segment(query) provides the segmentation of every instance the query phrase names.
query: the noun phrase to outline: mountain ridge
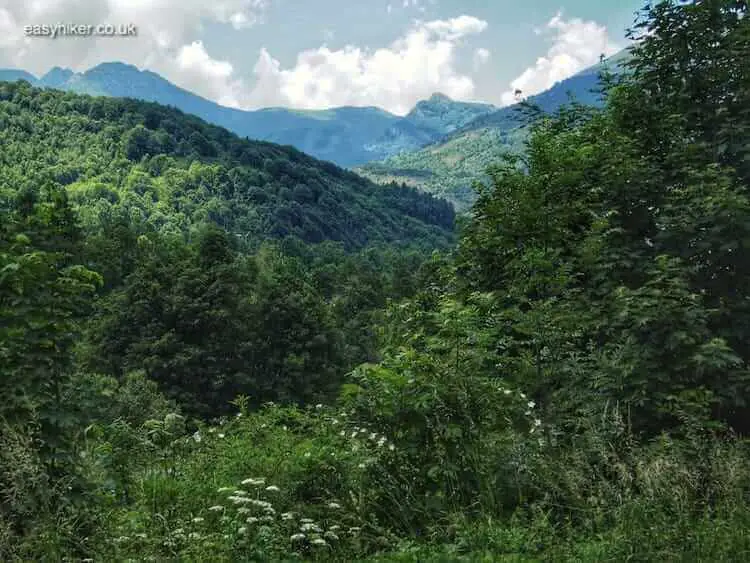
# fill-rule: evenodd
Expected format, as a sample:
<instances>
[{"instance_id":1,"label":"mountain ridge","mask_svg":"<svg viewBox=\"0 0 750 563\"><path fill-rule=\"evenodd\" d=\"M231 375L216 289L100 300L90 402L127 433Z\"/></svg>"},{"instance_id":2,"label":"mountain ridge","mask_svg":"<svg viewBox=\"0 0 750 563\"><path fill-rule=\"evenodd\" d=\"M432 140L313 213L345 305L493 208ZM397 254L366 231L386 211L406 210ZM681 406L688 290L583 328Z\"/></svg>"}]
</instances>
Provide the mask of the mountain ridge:
<instances>
[{"instance_id":1,"label":"mountain ridge","mask_svg":"<svg viewBox=\"0 0 750 563\"><path fill-rule=\"evenodd\" d=\"M126 63L115 61L101 63L83 72L55 67L39 78L23 70L0 69L0 81L26 80L33 86L59 89L89 95L133 98L174 107L195 115L209 122L226 128L240 136L292 146L317 158L331 161L341 166L350 167L419 148L435 141L480 115L488 113L496 108L489 104L455 101L438 92L417 104L410 114L398 116L375 106L347 106L318 110L302 110L279 107L245 110L224 106L176 85L157 73Z\"/></svg>"}]
</instances>

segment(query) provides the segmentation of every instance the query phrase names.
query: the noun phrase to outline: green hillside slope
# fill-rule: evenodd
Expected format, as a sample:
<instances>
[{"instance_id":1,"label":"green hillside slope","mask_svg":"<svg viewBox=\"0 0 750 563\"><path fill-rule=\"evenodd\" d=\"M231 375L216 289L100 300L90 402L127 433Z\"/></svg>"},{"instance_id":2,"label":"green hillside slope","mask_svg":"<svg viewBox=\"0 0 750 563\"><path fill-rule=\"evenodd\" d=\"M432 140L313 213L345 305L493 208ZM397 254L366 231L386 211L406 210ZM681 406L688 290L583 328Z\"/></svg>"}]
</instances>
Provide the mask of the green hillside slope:
<instances>
[{"instance_id":1,"label":"green hillside slope","mask_svg":"<svg viewBox=\"0 0 750 563\"><path fill-rule=\"evenodd\" d=\"M86 220L94 225L116 209L139 218L145 228L186 233L194 225L208 220L247 239L293 235L307 242L340 241L351 250L370 243L420 240L430 244L449 241L453 218L449 204L413 191L379 187L330 163L320 162L292 148L240 139L232 133L171 108L132 100L87 97L56 91L35 89L21 83L0 84L0 194L7 199L19 188L33 188L52 183L64 185Z\"/></svg>"}]
</instances>

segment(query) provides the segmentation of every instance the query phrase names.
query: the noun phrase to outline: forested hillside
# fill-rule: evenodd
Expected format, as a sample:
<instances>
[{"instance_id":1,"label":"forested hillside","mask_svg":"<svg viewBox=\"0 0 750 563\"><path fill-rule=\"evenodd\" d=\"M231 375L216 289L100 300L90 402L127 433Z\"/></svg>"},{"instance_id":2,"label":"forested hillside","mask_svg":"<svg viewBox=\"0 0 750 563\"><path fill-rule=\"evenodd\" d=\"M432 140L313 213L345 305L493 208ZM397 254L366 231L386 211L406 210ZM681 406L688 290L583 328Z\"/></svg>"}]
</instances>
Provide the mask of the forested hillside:
<instances>
[{"instance_id":1,"label":"forested hillside","mask_svg":"<svg viewBox=\"0 0 750 563\"><path fill-rule=\"evenodd\" d=\"M641 13L626 76L602 75L603 107L571 105L533 122L522 155L508 156L493 165L454 247L433 252L428 242L415 249L386 242L405 220L402 213L381 217L382 243L358 248L357 240L312 244L300 237L268 238L275 231L261 230L242 241L228 226L245 215L207 216L168 178L193 164L182 152L133 160L120 153L128 142L75 144L111 127L131 138L142 110L159 107L121 102L135 117L107 113L98 120L65 120L67 135L55 134L53 109L40 112L42 100L57 100L68 117L93 100L9 86L18 109L3 119L28 118L12 128L15 159L3 161L0 233L0 557L4 560L183 561L745 561L750 550L750 339L750 87L750 20L746 1L720 0L708 2L663 2ZM344 191L357 179L285 149L236 141L265 154L287 154ZM208 128L203 134L217 153L194 151L199 166L223 166L228 160ZM361 201L363 214L401 202L394 187L389 205L373 190ZM157 211L121 203L148 193L164 219L150 226ZM151 178L152 191L125 182L133 173ZM177 126L203 125L170 113ZM90 161L77 177L68 166ZM92 194L80 188L97 176Z\"/></svg>"}]
</instances>

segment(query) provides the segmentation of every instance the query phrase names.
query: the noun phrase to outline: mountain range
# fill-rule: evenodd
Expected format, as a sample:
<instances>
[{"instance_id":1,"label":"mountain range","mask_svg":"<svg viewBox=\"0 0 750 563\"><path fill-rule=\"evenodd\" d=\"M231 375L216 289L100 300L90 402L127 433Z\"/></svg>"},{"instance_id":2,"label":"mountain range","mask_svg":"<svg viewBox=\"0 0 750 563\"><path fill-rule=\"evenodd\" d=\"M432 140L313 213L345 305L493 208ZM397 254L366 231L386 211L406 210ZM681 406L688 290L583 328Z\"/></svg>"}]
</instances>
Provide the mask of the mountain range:
<instances>
[{"instance_id":1,"label":"mountain range","mask_svg":"<svg viewBox=\"0 0 750 563\"><path fill-rule=\"evenodd\" d=\"M33 86L59 89L83 94L133 98L174 107L225 128L242 137L292 146L319 159L331 161L341 166L349 167L375 160L380 160L404 151L415 150L440 139L478 117L494 112L497 108L489 104L458 102L438 93L416 105L408 115L401 117L375 107L343 107L326 110L296 110L284 108L270 108L248 111L223 106L176 86L158 74L119 62L101 63L81 74L57 66L40 78L25 71L12 69L0 70L0 81L26 80Z\"/></svg>"},{"instance_id":2,"label":"mountain range","mask_svg":"<svg viewBox=\"0 0 750 563\"><path fill-rule=\"evenodd\" d=\"M88 95L138 99L173 107L225 128L242 137L291 146L314 157L349 168L377 183L403 183L448 199L460 211L466 210L474 200L473 182L484 179L487 166L499 160L504 152L522 149L525 133L516 105L500 108L490 104L456 101L438 92L420 102L405 116L398 116L376 107L342 107L324 110L297 110L277 107L248 111L223 106L177 86L156 73L119 62L108 62L79 73L57 66L39 78L24 70L0 69L0 81L24 80L37 87L58 89ZM527 100L547 112L554 111L572 98L584 104L599 104L600 96L595 92L602 63L586 69ZM628 55L623 51L605 61L616 72Z\"/></svg>"}]
</instances>

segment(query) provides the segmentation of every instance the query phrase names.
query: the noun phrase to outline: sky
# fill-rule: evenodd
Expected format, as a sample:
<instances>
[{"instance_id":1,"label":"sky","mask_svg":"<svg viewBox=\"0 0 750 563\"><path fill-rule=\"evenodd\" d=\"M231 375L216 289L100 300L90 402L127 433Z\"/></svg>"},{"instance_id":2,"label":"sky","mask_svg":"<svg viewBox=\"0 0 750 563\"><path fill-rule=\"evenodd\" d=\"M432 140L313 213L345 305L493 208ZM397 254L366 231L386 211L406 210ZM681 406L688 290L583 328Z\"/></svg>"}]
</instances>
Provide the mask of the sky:
<instances>
[{"instance_id":1,"label":"sky","mask_svg":"<svg viewBox=\"0 0 750 563\"><path fill-rule=\"evenodd\" d=\"M489 102L501 106L514 102L513 92L520 88L524 96L535 94L597 62L601 54L611 55L627 46L625 31L633 22L641 0L339 0L0 0L0 68L19 68L40 76L55 66L83 71L102 62L121 61L158 73L179 86L226 106L248 109L278 106L306 109L322 109L347 105L380 107L398 115L405 115L417 102L438 91L456 100ZM26 26L62 23L122 26L135 25L136 35L103 37L89 36L46 37L27 35Z\"/></svg>"}]
</instances>

